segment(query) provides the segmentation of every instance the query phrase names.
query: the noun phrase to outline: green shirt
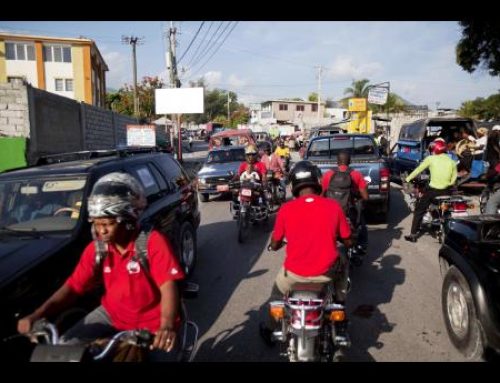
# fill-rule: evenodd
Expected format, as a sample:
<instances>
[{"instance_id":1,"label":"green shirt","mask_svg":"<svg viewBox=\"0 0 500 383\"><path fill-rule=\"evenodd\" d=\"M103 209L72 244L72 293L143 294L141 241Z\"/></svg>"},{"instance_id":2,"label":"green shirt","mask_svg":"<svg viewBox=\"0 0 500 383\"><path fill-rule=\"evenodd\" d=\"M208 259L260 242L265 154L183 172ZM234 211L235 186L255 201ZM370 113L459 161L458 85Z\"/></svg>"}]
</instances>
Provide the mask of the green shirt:
<instances>
[{"instance_id":1,"label":"green shirt","mask_svg":"<svg viewBox=\"0 0 500 383\"><path fill-rule=\"evenodd\" d=\"M439 155L430 155L406 178L406 182L409 182L425 169L429 168L430 174L430 182L429 184L431 188L442 190L454 185L457 177L457 168L456 163L446 154L444 153Z\"/></svg>"}]
</instances>

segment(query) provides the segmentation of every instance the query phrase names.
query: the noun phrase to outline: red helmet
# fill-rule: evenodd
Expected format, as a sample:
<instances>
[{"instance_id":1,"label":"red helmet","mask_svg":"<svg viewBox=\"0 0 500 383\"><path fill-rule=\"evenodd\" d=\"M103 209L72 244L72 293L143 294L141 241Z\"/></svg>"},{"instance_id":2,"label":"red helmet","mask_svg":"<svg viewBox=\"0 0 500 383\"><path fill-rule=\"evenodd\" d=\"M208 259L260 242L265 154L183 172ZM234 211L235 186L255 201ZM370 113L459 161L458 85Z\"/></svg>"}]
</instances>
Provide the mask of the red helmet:
<instances>
[{"instance_id":1,"label":"red helmet","mask_svg":"<svg viewBox=\"0 0 500 383\"><path fill-rule=\"evenodd\" d=\"M446 144L446 143L440 140L436 140L438 141L434 141L432 147L432 153L435 154L440 154L445 153L447 149Z\"/></svg>"}]
</instances>

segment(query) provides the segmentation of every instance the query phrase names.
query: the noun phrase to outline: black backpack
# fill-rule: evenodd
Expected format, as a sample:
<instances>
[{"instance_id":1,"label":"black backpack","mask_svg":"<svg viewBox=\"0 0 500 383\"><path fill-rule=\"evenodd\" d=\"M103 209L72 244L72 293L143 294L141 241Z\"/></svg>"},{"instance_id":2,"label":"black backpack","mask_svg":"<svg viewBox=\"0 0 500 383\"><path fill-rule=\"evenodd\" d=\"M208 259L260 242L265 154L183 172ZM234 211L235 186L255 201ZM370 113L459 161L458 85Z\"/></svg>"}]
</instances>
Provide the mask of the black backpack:
<instances>
[{"instance_id":1,"label":"black backpack","mask_svg":"<svg viewBox=\"0 0 500 383\"><path fill-rule=\"evenodd\" d=\"M352 169L348 168L347 167L346 171L341 171L338 169L334 171L334 174L331 178L326 193L326 197L334 199L338 201L342 208L345 214L347 215L349 206L349 198L350 200L352 182L351 173Z\"/></svg>"}]
</instances>

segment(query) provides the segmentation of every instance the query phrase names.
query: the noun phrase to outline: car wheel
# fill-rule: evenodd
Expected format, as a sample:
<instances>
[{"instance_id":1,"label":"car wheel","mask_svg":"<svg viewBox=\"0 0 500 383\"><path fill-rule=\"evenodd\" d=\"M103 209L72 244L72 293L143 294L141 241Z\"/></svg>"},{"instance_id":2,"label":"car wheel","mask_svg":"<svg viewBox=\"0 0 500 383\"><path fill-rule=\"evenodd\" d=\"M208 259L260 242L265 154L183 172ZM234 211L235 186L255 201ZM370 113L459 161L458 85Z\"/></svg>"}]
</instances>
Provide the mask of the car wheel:
<instances>
[{"instance_id":1,"label":"car wheel","mask_svg":"<svg viewBox=\"0 0 500 383\"><path fill-rule=\"evenodd\" d=\"M188 222L184 222L181 227L180 234L180 261L186 276L190 275L193 271L195 266L197 254L197 248L196 233L192 225Z\"/></svg>"},{"instance_id":2,"label":"car wheel","mask_svg":"<svg viewBox=\"0 0 500 383\"><path fill-rule=\"evenodd\" d=\"M203 202L208 202L209 200L209 194L200 193L199 196L200 194L200 200Z\"/></svg>"},{"instance_id":3,"label":"car wheel","mask_svg":"<svg viewBox=\"0 0 500 383\"><path fill-rule=\"evenodd\" d=\"M466 279L456 266L451 266L447 272L443 282L442 293L442 308L444 319L448 334L452 343L463 355L469 359L477 359L481 357L484 351L484 346L482 329L477 317L474 303L470 289Z\"/></svg>"}]
</instances>

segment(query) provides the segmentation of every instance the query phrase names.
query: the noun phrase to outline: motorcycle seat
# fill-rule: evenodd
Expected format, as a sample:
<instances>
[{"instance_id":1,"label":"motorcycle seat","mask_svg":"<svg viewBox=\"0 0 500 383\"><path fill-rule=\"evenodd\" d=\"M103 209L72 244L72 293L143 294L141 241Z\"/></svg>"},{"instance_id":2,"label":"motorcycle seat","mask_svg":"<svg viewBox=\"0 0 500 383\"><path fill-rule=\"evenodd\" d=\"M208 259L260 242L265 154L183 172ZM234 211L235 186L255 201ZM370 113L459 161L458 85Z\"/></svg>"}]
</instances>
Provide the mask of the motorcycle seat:
<instances>
[{"instance_id":1,"label":"motorcycle seat","mask_svg":"<svg viewBox=\"0 0 500 383\"><path fill-rule=\"evenodd\" d=\"M306 283L298 283L293 286L290 292L290 297L297 298L319 298L325 296L328 290L328 283L312 283L308 282Z\"/></svg>"}]
</instances>

